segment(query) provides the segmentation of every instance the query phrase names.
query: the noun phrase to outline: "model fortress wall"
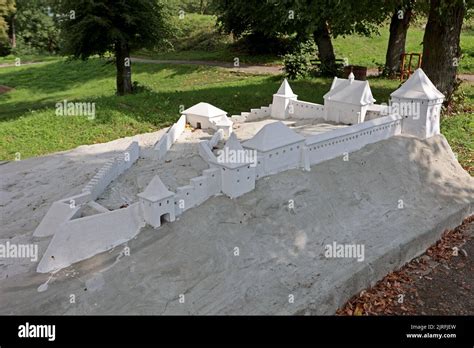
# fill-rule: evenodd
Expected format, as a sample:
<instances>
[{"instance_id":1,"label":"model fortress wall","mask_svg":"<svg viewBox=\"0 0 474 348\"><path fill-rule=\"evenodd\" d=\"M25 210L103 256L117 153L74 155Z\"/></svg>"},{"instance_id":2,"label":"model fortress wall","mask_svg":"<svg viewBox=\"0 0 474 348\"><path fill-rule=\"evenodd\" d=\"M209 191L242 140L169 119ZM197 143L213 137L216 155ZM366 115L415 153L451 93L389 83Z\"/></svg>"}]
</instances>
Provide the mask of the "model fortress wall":
<instances>
[{"instance_id":1,"label":"model fortress wall","mask_svg":"<svg viewBox=\"0 0 474 348\"><path fill-rule=\"evenodd\" d=\"M308 170L317 163L355 151L369 144L400 134L412 135L423 139L439 134L439 124L440 110L444 97L435 87L420 68L400 88L391 94L391 105L376 105L368 81L356 81L352 75L347 79L335 78L328 93L324 97L324 105L299 101L285 79L273 99L273 104L228 118L226 112L206 103L200 103L182 112L181 118L155 143L154 152L158 159L163 158L167 151L183 132L187 122L196 128L212 128L216 131L212 138L199 144L199 153L209 166L199 177L192 178L188 185L178 187L175 192L170 191L158 176L154 177L142 193L138 193L138 201L126 208L110 211L94 202L108 184L129 167L139 156L138 143L133 143L127 150L129 161L125 162L119 157L106 164L77 197L71 197L54 203L34 233L35 237L55 234L37 268L37 272L48 272L63 268L101 252L108 250L133 238L146 223L158 229L163 222L172 222L187 210L202 203L212 196L224 194L233 199L255 189L255 181L262 177L297 168ZM267 124L249 140L241 143L232 132L233 122L243 122L257 120L270 117L277 120L296 119L319 119L352 125L323 133L305 137L295 132L280 121ZM96 209L100 214L74 219L85 204ZM214 147L222 138L227 138L225 145L217 154L212 151ZM67 205L73 199L75 205Z\"/></svg>"}]
</instances>

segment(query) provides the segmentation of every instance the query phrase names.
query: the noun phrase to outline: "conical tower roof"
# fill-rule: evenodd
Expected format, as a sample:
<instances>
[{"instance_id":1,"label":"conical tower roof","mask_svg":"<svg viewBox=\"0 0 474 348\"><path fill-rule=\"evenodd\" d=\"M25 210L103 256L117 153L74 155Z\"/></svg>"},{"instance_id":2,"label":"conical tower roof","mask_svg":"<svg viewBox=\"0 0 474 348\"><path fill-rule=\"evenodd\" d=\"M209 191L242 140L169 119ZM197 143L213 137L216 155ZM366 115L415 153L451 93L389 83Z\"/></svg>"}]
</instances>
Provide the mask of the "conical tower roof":
<instances>
[{"instance_id":1,"label":"conical tower roof","mask_svg":"<svg viewBox=\"0 0 474 348\"><path fill-rule=\"evenodd\" d=\"M296 96L293 92L286 78L285 78L281 85L280 86L276 94L279 95L287 97L294 97Z\"/></svg>"},{"instance_id":2,"label":"conical tower roof","mask_svg":"<svg viewBox=\"0 0 474 348\"><path fill-rule=\"evenodd\" d=\"M219 154L216 159L216 164L232 169L244 166L252 163L252 159L248 157L248 151L244 149L234 133L231 133L228 139L223 148Z\"/></svg>"},{"instance_id":3,"label":"conical tower roof","mask_svg":"<svg viewBox=\"0 0 474 348\"><path fill-rule=\"evenodd\" d=\"M406 99L431 100L444 99L444 96L435 86L421 68L418 68L409 78L402 86L395 91L391 93L391 97Z\"/></svg>"},{"instance_id":4,"label":"conical tower roof","mask_svg":"<svg viewBox=\"0 0 474 348\"><path fill-rule=\"evenodd\" d=\"M143 192L139 193L138 196L153 202L166 198L173 196L174 194L173 192L169 191L159 177L159 176L155 175Z\"/></svg>"}]
</instances>

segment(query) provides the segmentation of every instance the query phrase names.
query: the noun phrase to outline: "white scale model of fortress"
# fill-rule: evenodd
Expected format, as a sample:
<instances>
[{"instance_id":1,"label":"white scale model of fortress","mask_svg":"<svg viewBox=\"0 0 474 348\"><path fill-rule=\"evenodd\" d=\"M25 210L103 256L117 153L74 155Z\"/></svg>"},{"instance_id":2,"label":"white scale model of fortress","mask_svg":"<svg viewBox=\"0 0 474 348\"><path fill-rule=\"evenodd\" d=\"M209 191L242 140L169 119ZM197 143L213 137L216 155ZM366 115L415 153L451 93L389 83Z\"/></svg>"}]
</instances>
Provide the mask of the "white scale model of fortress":
<instances>
[{"instance_id":1,"label":"white scale model of fortress","mask_svg":"<svg viewBox=\"0 0 474 348\"><path fill-rule=\"evenodd\" d=\"M436 88L421 69L417 69L401 87L392 93L390 105L376 105L368 81L357 81L351 73L348 79L335 78L329 90L324 96L324 105L299 100L285 79L273 97L272 104L228 118L226 112L206 103L200 103L183 111L181 117L161 138L154 146L154 157L161 160L183 131L187 123L196 128L208 128L216 130L212 138L199 143L199 154L209 166L200 176L191 179L189 185L178 187L175 193L170 191L158 176L154 177L142 193L138 193L138 201L125 208L111 211L94 202L111 182L131 166L139 158L140 150L137 142L133 142L124 154L109 161L84 188L81 194L54 202L34 233L35 237L53 237L36 270L42 273L55 271L115 247L133 238L147 223L157 229L164 222L172 222L187 210L201 204L212 196L223 194L231 198L235 198L253 190L257 179L284 171L298 168L309 171L313 165L360 149L366 145L402 134L424 139L440 133L440 112L444 97ZM251 138L241 144L232 131L234 123L251 122L269 118L279 120L312 120L319 119L348 126L305 137L295 132L280 121L267 124ZM95 215L78 218L82 208L87 205L99 212ZM212 151L218 141L227 138L223 148L217 154Z\"/></svg>"}]
</instances>

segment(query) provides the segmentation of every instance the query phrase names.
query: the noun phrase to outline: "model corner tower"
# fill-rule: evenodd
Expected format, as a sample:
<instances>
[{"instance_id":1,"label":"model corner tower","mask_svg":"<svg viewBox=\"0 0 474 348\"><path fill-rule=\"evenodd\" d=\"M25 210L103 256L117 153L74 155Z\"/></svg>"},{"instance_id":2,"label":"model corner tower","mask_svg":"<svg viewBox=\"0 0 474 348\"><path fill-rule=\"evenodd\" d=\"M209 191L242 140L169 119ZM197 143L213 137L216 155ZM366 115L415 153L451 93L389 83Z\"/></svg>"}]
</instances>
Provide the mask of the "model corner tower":
<instances>
[{"instance_id":1,"label":"model corner tower","mask_svg":"<svg viewBox=\"0 0 474 348\"><path fill-rule=\"evenodd\" d=\"M271 111L271 117L277 119L285 119L289 117L289 106L291 100L297 100L297 95L294 94L286 78L284 80L278 90L273 96L272 106Z\"/></svg>"},{"instance_id":2,"label":"model corner tower","mask_svg":"<svg viewBox=\"0 0 474 348\"><path fill-rule=\"evenodd\" d=\"M162 222L171 222L175 220L175 206L174 193L168 190L159 177L160 176L155 175L143 192L139 193L138 196L143 209L145 221L154 228L160 227Z\"/></svg>"},{"instance_id":3,"label":"model corner tower","mask_svg":"<svg viewBox=\"0 0 474 348\"><path fill-rule=\"evenodd\" d=\"M408 134L424 139L440 134L440 115L441 107L445 97L433 84L421 68L418 68L403 85L391 94L391 107L403 117L402 124L402 134Z\"/></svg>"},{"instance_id":4,"label":"model corner tower","mask_svg":"<svg viewBox=\"0 0 474 348\"><path fill-rule=\"evenodd\" d=\"M255 186L256 175L254 159L250 156L250 152L248 150L244 149L233 132L220 152L216 159L217 161L215 164L220 168L221 172L222 192L230 198L235 198L253 190Z\"/></svg>"}]
</instances>

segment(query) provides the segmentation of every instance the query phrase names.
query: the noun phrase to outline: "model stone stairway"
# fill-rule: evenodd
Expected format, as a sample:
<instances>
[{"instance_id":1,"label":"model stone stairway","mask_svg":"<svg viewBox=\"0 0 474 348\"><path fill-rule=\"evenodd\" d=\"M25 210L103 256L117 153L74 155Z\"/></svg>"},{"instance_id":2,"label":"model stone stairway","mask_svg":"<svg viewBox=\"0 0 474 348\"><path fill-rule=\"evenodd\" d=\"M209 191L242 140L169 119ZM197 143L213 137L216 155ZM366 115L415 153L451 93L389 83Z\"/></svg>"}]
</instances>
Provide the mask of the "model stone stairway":
<instances>
[{"instance_id":1,"label":"model stone stairway","mask_svg":"<svg viewBox=\"0 0 474 348\"><path fill-rule=\"evenodd\" d=\"M250 112L243 112L239 115L235 115L231 116L232 121L237 122L235 123L250 121L254 121L265 117L270 116L272 103L267 106L263 106L259 108L254 108L250 109Z\"/></svg>"}]
</instances>

